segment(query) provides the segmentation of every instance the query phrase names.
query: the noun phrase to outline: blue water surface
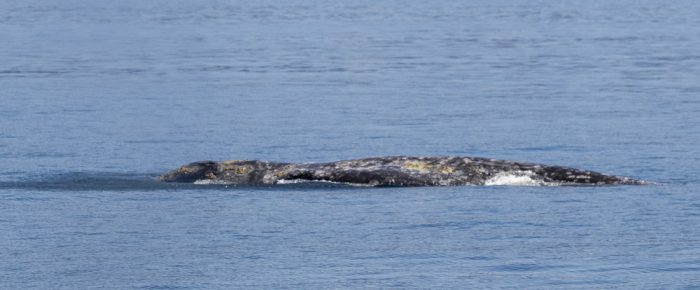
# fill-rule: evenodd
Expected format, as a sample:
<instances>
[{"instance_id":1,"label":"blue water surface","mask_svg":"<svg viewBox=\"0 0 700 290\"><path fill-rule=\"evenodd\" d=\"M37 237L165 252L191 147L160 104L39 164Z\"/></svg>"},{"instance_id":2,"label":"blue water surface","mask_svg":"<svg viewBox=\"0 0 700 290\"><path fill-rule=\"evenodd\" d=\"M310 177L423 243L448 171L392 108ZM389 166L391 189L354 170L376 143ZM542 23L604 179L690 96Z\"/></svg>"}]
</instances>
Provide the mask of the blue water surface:
<instances>
[{"instance_id":1,"label":"blue water surface","mask_svg":"<svg viewBox=\"0 0 700 290\"><path fill-rule=\"evenodd\" d=\"M662 288L700 288L700 36L700 2L694 1L182 1L0 0L0 173L0 288L8 289L451 288ZM257 159L294 162L316 162L384 155L479 156L577 167L655 181L653 186L577 187L511 187L361 188L331 185L292 185L277 187L244 187L160 184L154 176L195 160Z\"/></svg>"}]
</instances>

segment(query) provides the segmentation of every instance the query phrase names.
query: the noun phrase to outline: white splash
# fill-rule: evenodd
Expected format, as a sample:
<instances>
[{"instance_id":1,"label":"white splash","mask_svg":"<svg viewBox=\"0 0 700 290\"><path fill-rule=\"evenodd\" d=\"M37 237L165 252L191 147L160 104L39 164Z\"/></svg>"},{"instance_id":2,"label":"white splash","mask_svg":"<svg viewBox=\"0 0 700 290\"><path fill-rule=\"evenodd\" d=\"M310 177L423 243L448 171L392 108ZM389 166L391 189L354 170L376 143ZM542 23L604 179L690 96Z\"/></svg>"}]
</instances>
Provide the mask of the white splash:
<instances>
[{"instance_id":1,"label":"white splash","mask_svg":"<svg viewBox=\"0 0 700 290\"><path fill-rule=\"evenodd\" d=\"M494 176L485 181L484 185L489 186L553 186L560 185L559 183L549 182L544 181L540 179L534 178L535 174L533 172L525 171L512 171L510 172L502 172L498 173Z\"/></svg>"},{"instance_id":2,"label":"white splash","mask_svg":"<svg viewBox=\"0 0 700 290\"><path fill-rule=\"evenodd\" d=\"M229 182L228 182L220 180L202 179L194 181L194 184L201 185L229 185L233 183Z\"/></svg>"},{"instance_id":3,"label":"white splash","mask_svg":"<svg viewBox=\"0 0 700 290\"><path fill-rule=\"evenodd\" d=\"M297 179L279 179L281 180L277 180L276 184L292 184L313 183L317 183L336 184L353 186L362 187L370 187L373 185L367 184L352 183L344 182L339 182L323 180L317 180Z\"/></svg>"},{"instance_id":4,"label":"white splash","mask_svg":"<svg viewBox=\"0 0 700 290\"><path fill-rule=\"evenodd\" d=\"M276 184L293 184L306 183L310 182L310 180L298 179L280 179L276 181Z\"/></svg>"}]
</instances>

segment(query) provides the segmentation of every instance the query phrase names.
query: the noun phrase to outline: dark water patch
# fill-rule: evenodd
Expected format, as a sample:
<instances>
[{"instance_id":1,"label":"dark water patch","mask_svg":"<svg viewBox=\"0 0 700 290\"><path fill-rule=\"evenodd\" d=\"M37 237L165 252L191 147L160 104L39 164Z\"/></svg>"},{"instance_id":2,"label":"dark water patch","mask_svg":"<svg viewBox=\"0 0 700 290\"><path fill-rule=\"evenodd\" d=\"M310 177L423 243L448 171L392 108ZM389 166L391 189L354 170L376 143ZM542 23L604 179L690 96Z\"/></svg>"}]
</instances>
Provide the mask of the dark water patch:
<instances>
[{"instance_id":1,"label":"dark water patch","mask_svg":"<svg viewBox=\"0 0 700 290\"><path fill-rule=\"evenodd\" d=\"M611 36L607 36L603 37L596 37L591 39L591 41L598 42L625 42L623 43L638 42L644 40L644 38L635 36L621 36L617 37Z\"/></svg>"},{"instance_id":2,"label":"dark water patch","mask_svg":"<svg viewBox=\"0 0 700 290\"><path fill-rule=\"evenodd\" d=\"M22 154L22 157L27 158L66 158L77 157L78 155L74 153L49 152L30 152L28 153Z\"/></svg>"},{"instance_id":3,"label":"dark water patch","mask_svg":"<svg viewBox=\"0 0 700 290\"><path fill-rule=\"evenodd\" d=\"M22 178L14 180L0 182L0 189L40 190L45 191L145 191L178 190L254 190L340 190L354 189L358 187L349 184L322 182L305 182L271 185L247 185L213 184L173 183L162 182L157 179L158 174L146 173L123 173L101 172L70 172L66 173L51 174L38 177Z\"/></svg>"},{"instance_id":4,"label":"dark water patch","mask_svg":"<svg viewBox=\"0 0 700 290\"><path fill-rule=\"evenodd\" d=\"M669 55L665 56L652 57L649 59L653 60L665 62L679 62L696 61L700 61L700 55Z\"/></svg>"},{"instance_id":5,"label":"dark water patch","mask_svg":"<svg viewBox=\"0 0 700 290\"><path fill-rule=\"evenodd\" d=\"M560 271L563 269L570 268L573 266L565 265L539 264L537 263L513 263L509 264L501 265L490 267L491 270L498 272L527 272L548 271L556 269Z\"/></svg>"},{"instance_id":6,"label":"dark water patch","mask_svg":"<svg viewBox=\"0 0 700 290\"><path fill-rule=\"evenodd\" d=\"M185 286L173 285L164 284L162 285L149 285L138 287L138 289L158 290L163 290L182 289L195 289L196 287Z\"/></svg>"},{"instance_id":7,"label":"dark water patch","mask_svg":"<svg viewBox=\"0 0 700 290\"><path fill-rule=\"evenodd\" d=\"M152 73L153 71L152 69L140 68L116 68L107 70L101 72L107 75L140 75L148 73Z\"/></svg>"},{"instance_id":8,"label":"dark water patch","mask_svg":"<svg viewBox=\"0 0 700 290\"><path fill-rule=\"evenodd\" d=\"M692 86L688 87L686 87L679 89L684 93L696 93L700 92L700 87L696 86ZM700 100L684 100L679 103L686 104L695 104L700 103Z\"/></svg>"},{"instance_id":9,"label":"dark water patch","mask_svg":"<svg viewBox=\"0 0 700 290\"><path fill-rule=\"evenodd\" d=\"M51 191L117 191L140 190L151 190L174 189L178 187L159 182L154 178L158 175L153 174L149 175L118 173L90 172L71 172L35 177L25 178L21 180L0 182L0 189L46 190Z\"/></svg>"},{"instance_id":10,"label":"dark water patch","mask_svg":"<svg viewBox=\"0 0 700 290\"><path fill-rule=\"evenodd\" d=\"M157 139L150 139L148 140L128 140L124 141L124 143L131 144L156 144L160 145L165 144L195 144L199 142L202 142L202 140L186 139L173 140Z\"/></svg>"},{"instance_id":11,"label":"dark water patch","mask_svg":"<svg viewBox=\"0 0 700 290\"><path fill-rule=\"evenodd\" d=\"M555 281L547 283L547 285L558 286L576 286L597 285L602 285L621 284L625 282L621 280L607 279L586 279L584 280L569 280Z\"/></svg>"},{"instance_id":12,"label":"dark water patch","mask_svg":"<svg viewBox=\"0 0 700 290\"><path fill-rule=\"evenodd\" d=\"M524 147L512 148L515 150L527 151L540 152L550 152L554 151L569 152L582 152L591 151L591 149L584 146L564 145L550 145L548 146L542 146Z\"/></svg>"},{"instance_id":13,"label":"dark water patch","mask_svg":"<svg viewBox=\"0 0 700 290\"><path fill-rule=\"evenodd\" d=\"M608 266L585 270L582 272L606 273L611 272L625 272L648 273L668 273L691 272L700 272L700 265L695 261L690 261L688 262L670 262L642 265L629 265L625 266L621 265L617 266Z\"/></svg>"},{"instance_id":14,"label":"dark water patch","mask_svg":"<svg viewBox=\"0 0 700 290\"><path fill-rule=\"evenodd\" d=\"M12 77L27 78L50 77L68 74L72 72L68 70L62 70L40 69L22 69L16 68L18 69L12 69L0 70L0 78L8 78Z\"/></svg>"},{"instance_id":15,"label":"dark water patch","mask_svg":"<svg viewBox=\"0 0 700 290\"><path fill-rule=\"evenodd\" d=\"M96 110L89 109L71 108L67 108L60 110L64 113L68 113L83 114L91 113L95 111Z\"/></svg>"},{"instance_id":16,"label":"dark water patch","mask_svg":"<svg viewBox=\"0 0 700 290\"><path fill-rule=\"evenodd\" d=\"M0 109L0 116L13 116L18 114L22 112L19 110L4 109ZM6 136L5 135L4 137L2 133L0 133L0 138L10 138Z\"/></svg>"},{"instance_id":17,"label":"dark water patch","mask_svg":"<svg viewBox=\"0 0 700 290\"><path fill-rule=\"evenodd\" d=\"M572 203L585 203L585 200L579 199L556 199L551 201L553 203L565 204Z\"/></svg>"},{"instance_id":18,"label":"dark water patch","mask_svg":"<svg viewBox=\"0 0 700 290\"><path fill-rule=\"evenodd\" d=\"M391 259L406 259L415 260L438 259L442 259L446 257L446 254L421 253L410 253L408 254L395 254L376 256L367 256L352 258L358 260L370 260Z\"/></svg>"},{"instance_id":19,"label":"dark water patch","mask_svg":"<svg viewBox=\"0 0 700 290\"><path fill-rule=\"evenodd\" d=\"M457 222L428 223L418 224L414 224L391 227L387 227L386 229L414 230L423 229L431 229L446 230L450 229L455 230L462 230L469 229L481 226L508 227L546 227L547 225L539 223L522 222L512 221L461 221Z\"/></svg>"}]
</instances>

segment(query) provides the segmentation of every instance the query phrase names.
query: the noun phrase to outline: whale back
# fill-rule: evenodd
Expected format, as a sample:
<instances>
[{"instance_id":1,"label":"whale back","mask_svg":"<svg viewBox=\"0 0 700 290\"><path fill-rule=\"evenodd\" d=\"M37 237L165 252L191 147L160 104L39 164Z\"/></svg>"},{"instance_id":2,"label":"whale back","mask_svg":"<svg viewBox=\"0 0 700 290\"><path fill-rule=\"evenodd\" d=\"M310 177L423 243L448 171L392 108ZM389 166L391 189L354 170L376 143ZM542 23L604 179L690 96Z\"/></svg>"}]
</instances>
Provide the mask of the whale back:
<instances>
[{"instance_id":1,"label":"whale back","mask_svg":"<svg viewBox=\"0 0 700 290\"><path fill-rule=\"evenodd\" d=\"M160 181L173 182L190 182L219 183L243 185L276 184L291 180L304 181L324 181L377 186L434 186L457 185L494 185L514 184L547 185L593 185L616 184L649 184L644 181L573 168L475 157L426 157L394 156L369 158L320 163L282 163L252 160L235 160L219 162L205 161L190 163L159 177Z\"/></svg>"}]
</instances>

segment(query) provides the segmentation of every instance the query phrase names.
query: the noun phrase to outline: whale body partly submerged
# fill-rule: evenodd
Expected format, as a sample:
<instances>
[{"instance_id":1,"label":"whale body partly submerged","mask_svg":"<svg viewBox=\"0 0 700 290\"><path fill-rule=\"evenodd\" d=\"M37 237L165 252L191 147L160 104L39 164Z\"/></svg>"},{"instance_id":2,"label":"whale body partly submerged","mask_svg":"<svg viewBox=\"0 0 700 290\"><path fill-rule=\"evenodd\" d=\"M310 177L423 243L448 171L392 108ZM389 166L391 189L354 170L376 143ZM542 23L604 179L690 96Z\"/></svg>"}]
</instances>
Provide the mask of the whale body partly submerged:
<instances>
[{"instance_id":1,"label":"whale body partly submerged","mask_svg":"<svg viewBox=\"0 0 700 290\"><path fill-rule=\"evenodd\" d=\"M396 156L370 158L321 163L285 163L254 160L204 161L191 163L159 176L158 180L170 182L207 183L242 185L267 185L309 181L332 182L372 186L440 186L463 185L632 185L648 184L645 181L572 168L475 157L420 157Z\"/></svg>"}]
</instances>

